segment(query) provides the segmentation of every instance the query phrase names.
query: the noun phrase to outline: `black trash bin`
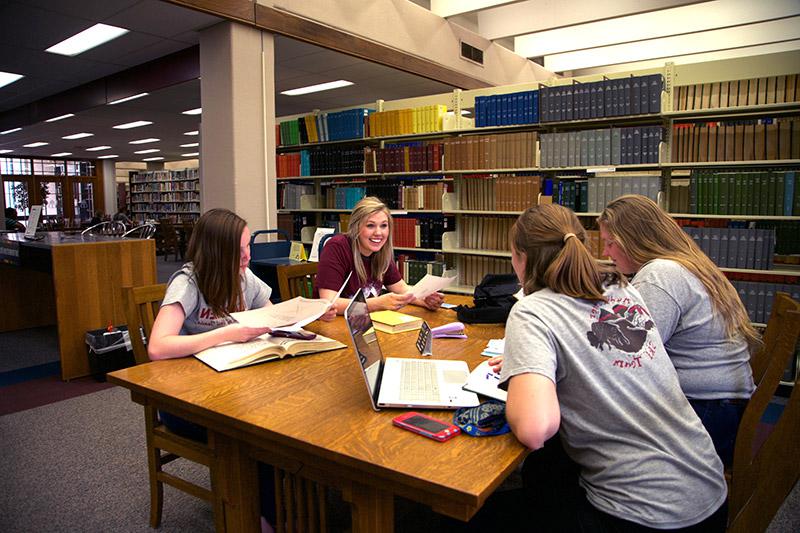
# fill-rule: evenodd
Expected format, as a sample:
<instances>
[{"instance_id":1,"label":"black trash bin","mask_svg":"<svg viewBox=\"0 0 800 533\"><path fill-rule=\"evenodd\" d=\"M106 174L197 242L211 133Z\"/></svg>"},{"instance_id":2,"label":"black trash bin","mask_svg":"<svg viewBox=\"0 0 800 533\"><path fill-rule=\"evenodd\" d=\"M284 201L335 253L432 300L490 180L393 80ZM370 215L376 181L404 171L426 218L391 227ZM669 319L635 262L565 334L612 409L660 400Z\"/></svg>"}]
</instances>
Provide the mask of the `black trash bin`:
<instances>
[{"instance_id":1,"label":"black trash bin","mask_svg":"<svg viewBox=\"0 0 800 533\"><path fill-rule=\"evenodd\" d=\"M110 332L106 329L88 331L85 337L88 350L88 358L91 374L97 381L106 382L106 373L135 365L135 360L126 326L119 326Z\"/></svg>"}]
</instances>

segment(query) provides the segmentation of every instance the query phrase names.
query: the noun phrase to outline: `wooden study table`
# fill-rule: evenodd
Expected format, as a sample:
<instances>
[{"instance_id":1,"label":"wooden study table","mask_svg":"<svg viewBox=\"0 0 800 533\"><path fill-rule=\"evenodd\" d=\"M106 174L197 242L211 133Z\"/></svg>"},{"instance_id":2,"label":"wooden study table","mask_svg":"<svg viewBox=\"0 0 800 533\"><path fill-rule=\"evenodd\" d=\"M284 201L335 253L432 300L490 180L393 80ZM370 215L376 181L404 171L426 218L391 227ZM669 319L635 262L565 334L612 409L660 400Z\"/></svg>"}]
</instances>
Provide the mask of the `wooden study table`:
<instances>
[{"instance_id":1,"label":"wooden study table","mask_svg":"<svg viewBox=\"0 0 800 533\"><path fill-rule=\"evenodd\" d=\"M108 374L109 381L130 389L135 402L168 410L207 427L218 454L219 496L223 500L227 530L259 532L256 459L340 490L351 505L354 531L393 531L395 494L430 506L434 511L462 520L469 520L489 496L526 456L527 451L512 434L477 439L463 434L442 444L393 426L390 420L403 410L390 409L374 412L342 316L330 323L316 321L307 328L347 343L347 349L282 360L219 373L192 357L148 363ZM433 339L433 358L465 359L472 370L483 358L480 354L489 339L503 337L502 326L467 325L468 339ZM385 356L420 357L415 345L418 331L390 335L378 333ZM443 309L434 313L411 305L403 311L425 318L432 327L457 320L454 311ZM424 411L442 420L452 420L452 411ZM446 301L465 302L465 297L447 296Z\"/></svg>"},{"instance_id":2,"label":"wooden study table","mask_svg":"<svg viewBox=\"0 0 800 533\"><path fill-rule=\"evenodd\" d=\"M4 304L0 319L0 332L57 324L62 378L68 380L90 374L85 339L85 332L105 327L110 323L117 325L126 323L119 289L125 285L139 285L156 283L155 246L153 240L125 239L118 237L92 236L59 232L46 232L42 240L26 241L22 233L7 233L0 235L0 291Z\"/></svg>"}]
</instances>

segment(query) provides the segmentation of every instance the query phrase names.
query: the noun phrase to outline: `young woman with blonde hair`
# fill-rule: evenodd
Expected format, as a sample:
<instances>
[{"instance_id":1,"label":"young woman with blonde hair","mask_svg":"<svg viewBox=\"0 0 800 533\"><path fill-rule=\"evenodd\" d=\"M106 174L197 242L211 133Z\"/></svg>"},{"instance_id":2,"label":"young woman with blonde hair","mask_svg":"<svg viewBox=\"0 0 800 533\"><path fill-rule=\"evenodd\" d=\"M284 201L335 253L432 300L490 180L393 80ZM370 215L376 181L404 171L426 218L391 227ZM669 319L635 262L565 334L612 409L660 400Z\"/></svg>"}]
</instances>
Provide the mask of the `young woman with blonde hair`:
<instances>
[{"instance_id":1,"label":"young woman with blonde hair","mask_svg":"<svg viewBox=\"0 0 800 533\"><path fill-rule=\"evenodd\" d=\"M434 310L440 306L443 300L443 294L433 293L421 301L407 292L410 288L402 278L393 259L392 233L393 222L389 209L376 197L365 197L357 203L352 212L347 233L334 236L327 241L321 255L315 285L320 297L327 299L333 298L350 273L350 279L341 296L335 304L338 314L342 314L357 291L362 290L365 294L370 311L386 309L397 310L408 304L415 304ZM389 292L381 295L384 286Z\"/></svg>"},{"instance_id":2,"label":"young woman with blonde hair","mask_svg":"<svg viewBox=\"0 0 800 533\"><path fill-rule=\"evenodd\" d=\"M506 327L505 349L500 375L501 387L508 389L506 416L516 437L530 449L538 449L557 432L567 456L579 466L579 482L546 498L528 497L530 509L556 501L562 511L554 518L550 509L532 513L553 521L542 530L585 531L633 531L689 528L693 531L724 531L726 487L720 462L709 437L680 389L677 376L638 292L628 284L614 267L597 263L584 245L585 231L573 212L559 205L547 204L527 209L511 228L512 264L526 295L512 308Z\"/></svg>"},{"instance_id":3,"label":"young woman with blonde hair","mask_svg":"<svg viewBox=\"0 0 800 533\"><path fill-rule=\"evenodd\" d=\"M637 195L627 195L610 202L598 219L601 235L605 244L604 252L626 273L635 274L631 283L639 290L651 314L679 377L683 391L707 429L724 464L731 465L736 435L743 411L755 387L749 362L750 351L760 344L759 338L736 291L718 267L701 251L690 237L653 200Z\"/></svg>"}]
</instances>

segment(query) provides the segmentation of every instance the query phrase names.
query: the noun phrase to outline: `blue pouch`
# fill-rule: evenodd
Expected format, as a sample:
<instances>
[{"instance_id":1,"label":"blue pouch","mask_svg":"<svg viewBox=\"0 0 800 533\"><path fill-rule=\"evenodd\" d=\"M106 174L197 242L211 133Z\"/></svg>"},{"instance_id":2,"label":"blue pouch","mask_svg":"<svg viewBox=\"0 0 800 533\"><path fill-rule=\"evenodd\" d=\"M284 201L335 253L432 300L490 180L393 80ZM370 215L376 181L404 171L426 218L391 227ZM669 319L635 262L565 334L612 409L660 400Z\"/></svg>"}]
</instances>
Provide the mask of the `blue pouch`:
<instances>
[{"instance_id":1,"label":"blue pouch","mask_svg":"<svg viewBox=\"0 0 800 533\"><path fill-rule=\"evenodd\" d=\"M476 437L500 435L510 432L510 428L505 417L505 403L495 400L489 400L475 407L467 407L458 409L454 414L453 423L461 429L463 433Z\"/></svg>"}]
</instances>

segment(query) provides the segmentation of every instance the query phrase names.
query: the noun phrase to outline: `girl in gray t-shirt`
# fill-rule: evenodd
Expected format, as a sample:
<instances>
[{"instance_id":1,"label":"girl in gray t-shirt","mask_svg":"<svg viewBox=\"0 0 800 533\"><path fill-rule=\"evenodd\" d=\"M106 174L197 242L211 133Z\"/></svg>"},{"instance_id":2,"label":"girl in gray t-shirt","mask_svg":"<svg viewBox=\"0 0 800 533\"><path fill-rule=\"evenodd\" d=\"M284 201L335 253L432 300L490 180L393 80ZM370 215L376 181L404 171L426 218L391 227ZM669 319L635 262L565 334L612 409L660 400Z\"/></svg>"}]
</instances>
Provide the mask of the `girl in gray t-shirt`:
<instances>
[{"instance_id":1,"label":"girl in gray t-shirt","mask_svg":"<svg viewBox=\"0 0 800 533\"><path fill-rule=\"evenodd\" d=\"M587 521L635 530L641 526L667 530L699 525L706 531L724 530L726 487L721 464L710 439L682 392L675 372L640 294L612 267L596 263L584 245L585 231L573 212L561 206L548 204L528 209L518 219L511 230L512 264L526 295L512 308L506 328L506 339L500 379L508 394L506 413L513 432L522 443L534 450L542 447L545 441L559 432L566 453L580 468L579 484L585 496L575 509L563 509L564 520L584 520L575 515L590 515ZM565 496L564 504L575 501Z\"/></svg>"}]
</instances>

